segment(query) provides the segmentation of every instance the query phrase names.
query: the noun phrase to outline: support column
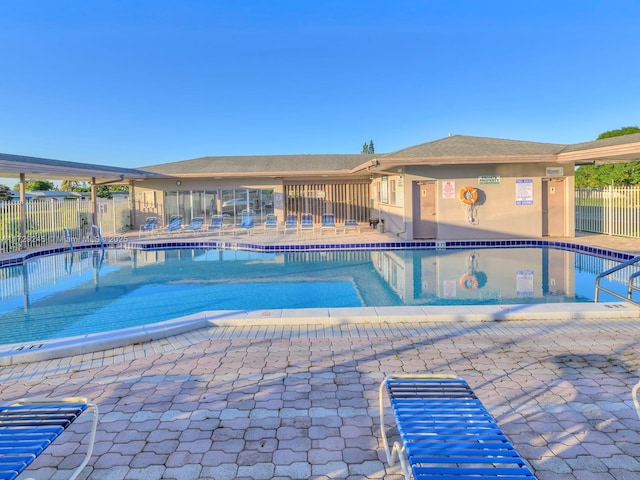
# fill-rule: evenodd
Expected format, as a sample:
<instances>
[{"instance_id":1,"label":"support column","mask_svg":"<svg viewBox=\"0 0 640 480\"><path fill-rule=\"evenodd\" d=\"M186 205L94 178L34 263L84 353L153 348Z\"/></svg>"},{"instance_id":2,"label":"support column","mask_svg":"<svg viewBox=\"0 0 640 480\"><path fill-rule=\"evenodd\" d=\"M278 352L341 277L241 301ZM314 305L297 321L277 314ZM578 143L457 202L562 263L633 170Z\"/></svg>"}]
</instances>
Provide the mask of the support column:
<instances>
[{"instance_id":1,"label":"support column","mask_svg":"<svg viewBox=\"0 0 640 480\"><path fill-rule=\"evenodd\" d=\"M98 224L97 213L97 206L96 183L96 178L92 176L91 181L91 194L92 216L92 225L96 225Z\"/></svg>"},{"instance_id":2,"label":"support column","mask_svg":"<svg viewBox=\"0 0 640 480\"><path fill-rule=\"evenodd\" d=\"M129 180L129 213L130 219L129 223L131 226L132 230L135 229L136 214L135 195L135 187L134 180Z\"/></svg>"}]
</instances>

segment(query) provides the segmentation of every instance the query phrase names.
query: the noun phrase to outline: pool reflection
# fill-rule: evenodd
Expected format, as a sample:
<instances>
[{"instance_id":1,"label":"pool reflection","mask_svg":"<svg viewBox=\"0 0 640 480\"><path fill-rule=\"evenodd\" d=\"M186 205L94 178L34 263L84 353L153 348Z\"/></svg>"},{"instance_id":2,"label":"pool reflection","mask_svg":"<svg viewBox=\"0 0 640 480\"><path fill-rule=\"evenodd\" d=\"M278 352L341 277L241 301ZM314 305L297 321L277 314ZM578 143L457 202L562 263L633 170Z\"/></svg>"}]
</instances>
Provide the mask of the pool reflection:
<instances>
[{"instance_id":1,"label":"pool reflection","mask_svg":"<svg viewBox=\"0 0 640 480\"><path fill-rule=\"evenodd\" d=\"M522 248L515 249L437 250L409 250L372 252L372 260L378 272L406 305L501 303L532 303L590 301L590 297L576 294L575 253L543 248Z\"/></svg>"}]
</instances>

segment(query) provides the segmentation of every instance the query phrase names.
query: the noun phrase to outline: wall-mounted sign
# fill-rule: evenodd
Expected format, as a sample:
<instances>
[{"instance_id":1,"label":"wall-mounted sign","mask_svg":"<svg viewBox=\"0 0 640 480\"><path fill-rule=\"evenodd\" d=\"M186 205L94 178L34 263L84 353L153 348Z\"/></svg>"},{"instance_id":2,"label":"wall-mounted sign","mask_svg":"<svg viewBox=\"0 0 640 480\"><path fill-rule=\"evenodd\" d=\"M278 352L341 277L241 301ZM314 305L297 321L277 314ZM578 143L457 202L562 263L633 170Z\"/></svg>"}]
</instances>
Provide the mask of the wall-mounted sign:
<instances>
[{"instance_id":1,"label":"wall-mounted sign","mask_svg":"<svg viewBox=\"0 0 640 480\"><path fill-rule=\"evenodd\" d=\"M564 171L563 167L546 167L546 176L564 176Z\"/></svg>"},{"instance_id":2,"label":"wall-mounted sign","mask_svg":"<svg viewBox=\"0 0 640 480\"><path fill-rule=\"evenodd\" d=\"M479 185L491 185L500 184L500 177L498 176L480 176L479 175L478 180Z\"/></svg>"},{"instance_id":3,"label":"wall-mounted sign","mask_svg":"<svg viewBox=\"0 0 640 480\"><path fill-rule=\"evenodd\" d=\"M451 199L456 197L455 186L455 182L453 181L443 181L442 184L442 198L445 199Z\"/></svg>"},{"instance_id":4,"label":"wall-mounted sign","mask_svg":"<svg viewBox=\"0 0 640 480\"><path fill-rule=\"evenodd\" d=\"M516 205L533 205L533 179L516 179Z\"/></svg>"}]
</instances>

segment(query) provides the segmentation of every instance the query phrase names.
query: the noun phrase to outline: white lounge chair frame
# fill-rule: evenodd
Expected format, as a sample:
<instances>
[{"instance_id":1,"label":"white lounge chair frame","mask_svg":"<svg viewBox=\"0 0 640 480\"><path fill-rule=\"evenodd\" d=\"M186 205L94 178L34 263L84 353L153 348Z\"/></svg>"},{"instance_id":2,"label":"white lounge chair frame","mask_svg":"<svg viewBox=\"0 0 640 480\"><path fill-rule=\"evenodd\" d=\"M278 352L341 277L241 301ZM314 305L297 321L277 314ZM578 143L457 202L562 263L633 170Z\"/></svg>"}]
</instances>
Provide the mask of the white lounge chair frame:
<instances>
[{"instance_id":1,"label":"white lounge chair frame","mask_svg":"<svg viewBox=\"0 0 640 480\"><path fill-rule=\"evenodd\" d=\"M15 478L27 468L36 458L84 412L88 409L92 410L93 416L86 454L81 464L74 470L69 479L76 479L91 459L96 436L99 415L97 406L94 402L82 397L67 397L65 398L25 398L17 400L8 405L0 407L0 453L0 469L6 474L3 478ZM12 453L7 455L3 451L7 449Z\"/></svg>"},{"instance_id":2,"label":"white lounge chair frame","mask_svg":"<svg viewBox=\"0 0 640 480\"><path fill-rule=\"evenodd\" d=\"M398 459L405 479L423 480L441 478L451 479L455 478L481 480L503 478L511 480L536 480L534 475L516 451L498 425L465 381L453 375L427 374L399 374L388 376L379 386L379 409L381 433L387 461L392 467ZM385 422L384 395L386 391L401 439L390 447Z\"/></svg>"}]
</instances>

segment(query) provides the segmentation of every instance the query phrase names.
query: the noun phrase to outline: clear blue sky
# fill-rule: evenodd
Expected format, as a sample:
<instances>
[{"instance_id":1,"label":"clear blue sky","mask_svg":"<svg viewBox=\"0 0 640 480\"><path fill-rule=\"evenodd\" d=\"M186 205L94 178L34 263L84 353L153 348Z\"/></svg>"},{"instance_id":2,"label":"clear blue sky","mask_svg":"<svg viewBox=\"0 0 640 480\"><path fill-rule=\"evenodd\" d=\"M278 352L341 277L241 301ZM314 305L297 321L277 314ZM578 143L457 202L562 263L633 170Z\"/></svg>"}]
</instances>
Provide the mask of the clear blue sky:
<instances>
[{"instance_id":1,"label":"clear blue sky","mask_svg":"<svg viewBox=\"0 0 640 480\"><path fill-rule=\"evenodd\" d=\"M359 153L364 142L373 139L378 154L446 137L449 133L559 143L575 143L595 139L601 132L640 123L639 0L547 0L317 1L67 0L4 0L0 4L0 152L91 163L135 167L212 155L290 154L299 153Z\"/></svg>"}]
</instances>

